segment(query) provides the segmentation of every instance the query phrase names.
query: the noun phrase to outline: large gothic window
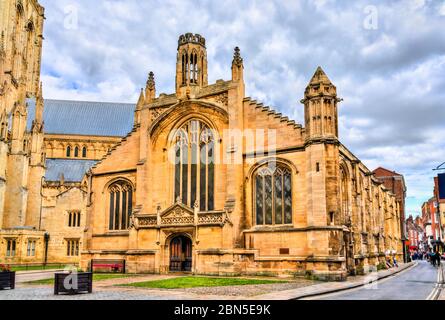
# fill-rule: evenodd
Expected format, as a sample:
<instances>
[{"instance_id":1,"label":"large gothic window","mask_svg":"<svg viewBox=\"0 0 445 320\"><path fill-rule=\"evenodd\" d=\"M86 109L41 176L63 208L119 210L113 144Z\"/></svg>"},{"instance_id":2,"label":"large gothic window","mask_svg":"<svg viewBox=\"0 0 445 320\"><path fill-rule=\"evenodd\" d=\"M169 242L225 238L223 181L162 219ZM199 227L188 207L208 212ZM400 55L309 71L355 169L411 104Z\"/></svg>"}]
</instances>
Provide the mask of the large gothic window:
<instances>
[{"instance_id":1,"label":"large gothic window","mask_svg":"<svg viewBox=\"0 0 445 320\"><path fill-rule=\"evenodd\" d=\"M342 213L346 223L348 222L350 218L349 209L349 203L348 182L348 177L347 173L343 167L342 165L340 168L340 179L341 177L340 189L341 203Z\"/></svg>"},{"instance_id":2,"label":"large gothic window","mask_svg":"<svg viewBox=\"0 0 445 320\"><path fill-rule=\"evenodd\" d=\"M214 136L211 129L204 123L198 120L191 120L181 128L175 132L174 139L175 166L174 181L174 193L175 199L179 199L182 203L192 207L197 202L201 211L210 211L214 210L214 189L215 147Z\"/></svg>"},{"instance_id":3,"label":"large gothic window","mask_svg":"<svg viewBox=\"0 0 445 320\"><path fill-rule=\"evenodd\" d=\"M128 229L130 217L132 213L133 203L133 187L126 181L121 180L114 183L108 188L109 198L109 230L124 230Z\"/></svg>"},{"instance_id":4,"label":"large gothic window","mask_svg":"<svg viewBox=\"0 0 445 320\"><path fill-rule=\"evenodd\" d=\"M292 224L292 175L290 169L282 165L270 166L266 165L257 170L254 176L254 189L255 199L254 208L256 219L256 225L273 225Z\"/></svg>"}]
</instances>

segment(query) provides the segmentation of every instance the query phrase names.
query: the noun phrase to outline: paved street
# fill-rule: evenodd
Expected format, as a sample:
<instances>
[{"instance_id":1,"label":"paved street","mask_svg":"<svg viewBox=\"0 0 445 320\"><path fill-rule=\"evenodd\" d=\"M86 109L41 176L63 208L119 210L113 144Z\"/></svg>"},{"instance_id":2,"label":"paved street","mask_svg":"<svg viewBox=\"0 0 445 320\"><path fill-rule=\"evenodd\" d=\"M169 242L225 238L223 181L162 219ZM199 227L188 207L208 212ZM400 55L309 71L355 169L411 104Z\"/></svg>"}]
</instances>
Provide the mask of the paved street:
<instances>
[{"instance_id":1,"label":"paved street","mask_svg":"<svg viewBox=\"0 0 445 320\"><path fill-rule=\"evenodd\" d=\"M437 279L437 270L429 263L425 261L420 261L419 264L410 269L399 274L377 282L376 284L332 294L315 297L310 299L323 300L425 300L433 290Z\"/></svg>"},{"instance_id":2,"label":"paved street","mask_svg":"<svg viewBox=\"0 0 445 320\"><path fill-rule=\"evenodd\" d=\"M60 270L49 270L47 271L42 271L22 272L18 272L16 275L16 283L20 283L39 280L53 278L54 274L54 273L62 271Z\"/></svg>"},{"instance_id":3,"label":"paved street","mask_svg":"<svg viewBox=\"0 0 445 320\"><path fill-rule=\"evenodd\" d=\"M95 282L93 294L88 294L76 296L54 296L52 285L31 285L23 282L27 281L53 277L53 271L23 273L17 274L17 286L15 290L0 291L0 300L10 300L14 299L27 300L68 300L72 299L81 300L185 300L234 300L254 299L265 300L284 300L295 299L313 296L307 299L336 300L392 300L396 299L411 300L424 300L431 294L438 279L438 270L423 260L414 264L401 265L400 268L385 270L363 276L352 277L346 282L315 282L302 279L295 279L289 283L277 284L252 285L229 287L198 288L182 289L157 289L124 287L120 285L134 282L159 280L171 277L166 275L137 275L133 277L111 279ZM361 287L330 294L326 293L357 286ZM363 284L380 279L376 282L363 286Z\"/></svg>"}]
</instances>

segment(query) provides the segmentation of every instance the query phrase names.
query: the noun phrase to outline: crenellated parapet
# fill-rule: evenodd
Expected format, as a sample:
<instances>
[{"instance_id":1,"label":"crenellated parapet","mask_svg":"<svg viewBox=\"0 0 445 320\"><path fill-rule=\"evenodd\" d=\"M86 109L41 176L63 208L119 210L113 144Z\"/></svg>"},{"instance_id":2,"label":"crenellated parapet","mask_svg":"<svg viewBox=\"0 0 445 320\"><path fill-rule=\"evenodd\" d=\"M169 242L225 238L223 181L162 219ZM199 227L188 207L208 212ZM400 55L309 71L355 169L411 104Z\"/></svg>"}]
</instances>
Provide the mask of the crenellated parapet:
<instances>
[{"instance_id":1,"label":"crenellated parapet","mask_svg":"<svg viewBox=\"0 0 445 320\"><path fill-rule=\"evenodd\" d=\"M206 43L206 41L204 37L198 34L188 33L185 34L180 36L178 42L178 48L183 45L186 44L192 43L193 44L197 44L203 46L205 49Z\"/></svg>"}]
</instances>

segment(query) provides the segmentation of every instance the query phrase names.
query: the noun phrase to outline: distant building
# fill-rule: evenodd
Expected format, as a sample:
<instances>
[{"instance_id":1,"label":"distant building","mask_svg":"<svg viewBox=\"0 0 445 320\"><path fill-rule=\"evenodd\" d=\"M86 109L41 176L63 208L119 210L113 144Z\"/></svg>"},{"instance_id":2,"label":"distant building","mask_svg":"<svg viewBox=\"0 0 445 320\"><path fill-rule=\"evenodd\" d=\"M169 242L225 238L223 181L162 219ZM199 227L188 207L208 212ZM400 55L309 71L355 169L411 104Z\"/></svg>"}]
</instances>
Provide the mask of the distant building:
<instances>
[{"instance_id":1,"label":"distant building","mask_svg":"<svg viewBox=\"0 0 445 320\"><path fill-rule=\"evenodd\" d=\"M437 220L439 227L439 236L437 240L437 244L443 248L444 246L445 224L445 174L440 174L434 178L435 185L434 186L434 196L436 200L437 206L436 211L437 209Z\"/></svg>"},{"instance_id":2,"label":"distant building","mask_svg":"<svg viewBox=\"0 0 445 320\"><path fill-rule=\"evenodd\" d=\"M422 219L423 227L425 231L425 236L424 243L428 249L433 250L435 249L435 245L440 241L440 225L439 220L440 218L438 212L438 204L434 196L427 201L427 202L423 203L422 208Z\"/></svg>"},{"instance_id":3,"label":"distant building","mask_svg":"<svg viewBox=\"0 0 445 320\"><path fill-rule=\"evenodd\" d=\"M373 171L374 176L384 184L385 188L395 195L396 201L399 205L400 211L400 227L401 233L400 237L404 243L407 239L407 231L405 223L405 206L406 192L407 190L404 178L404 176L394 171L381 167L379 167ZM406 257L406 245L404 245L404 257Z\"/></svg>"},{"instance_id":4,"label":"distant building","mask_svg":"<svg viewBox=\"0 0 445 320\"><path fill-rule=\"evenodd\" d=\"M411 254L415 251L419 250L423 250L423 229L421 225L422 222L420 217L416 217L415 220L411 214L406 221L407 235L409 243L409 250Z\"/></svg>"}]
</instances>

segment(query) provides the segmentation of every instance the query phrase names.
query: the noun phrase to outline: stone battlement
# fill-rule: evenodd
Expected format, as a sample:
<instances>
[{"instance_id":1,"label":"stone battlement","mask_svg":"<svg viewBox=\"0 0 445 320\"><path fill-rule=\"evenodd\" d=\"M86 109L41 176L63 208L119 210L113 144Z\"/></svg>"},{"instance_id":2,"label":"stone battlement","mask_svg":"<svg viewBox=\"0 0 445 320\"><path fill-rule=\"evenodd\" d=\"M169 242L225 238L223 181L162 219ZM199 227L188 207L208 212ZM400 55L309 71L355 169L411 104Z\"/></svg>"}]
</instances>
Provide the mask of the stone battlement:
<instances>
[{"instance_id":1,"label":"stone battlement","mask_svg":"<svg viewBox=\"0 0 445 320\"><path fill-rule=\"evenodd\" d=\"M178 42L178 47L185 44L189 43L193 43L201 45L204 47L205 47L205 38L198 34L188 33L185 34L180 36Z\"/></svg>"}]
</instances>

